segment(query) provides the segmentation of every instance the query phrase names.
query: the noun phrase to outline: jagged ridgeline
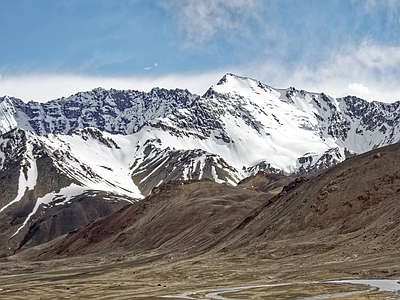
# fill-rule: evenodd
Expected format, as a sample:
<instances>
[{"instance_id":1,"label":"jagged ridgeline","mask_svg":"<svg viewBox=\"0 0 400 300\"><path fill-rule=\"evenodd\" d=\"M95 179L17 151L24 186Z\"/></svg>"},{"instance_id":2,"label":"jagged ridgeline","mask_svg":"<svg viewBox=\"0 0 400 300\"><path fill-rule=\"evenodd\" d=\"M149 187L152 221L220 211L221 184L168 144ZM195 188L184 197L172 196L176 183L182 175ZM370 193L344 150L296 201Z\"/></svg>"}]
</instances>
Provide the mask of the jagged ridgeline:
<instances>
[{"instance_id":1,"label":"jagged ridgeline","mask_svg":"<svg viewBox=\"0 0 400 300\"><path fill-rule=\"evenodd\" d=\"M293 173L307 174L333 166L351 156L379 147L395 143L399 140L399 102L388 104L365 101L356 97L334 98L326 95L294 89L275 89L253 79L227 74L201 97L186 90L168 90L156 88L149 92L106 90L100 88L43 103L27 102L7 96L0 98L0 191L3 196L0 200L1 248L12 251L24 245L55 237L68 231L77 224L54 231L54 224L62 224L83 206L91 207L81 219L87 221L109 213L148 195L153 188L171 180L187 180L208 178L218 183L236 184L247 176L263 171L288 175ZM64 214L68 206L72 215Z\"/></svg>"}]
</instances>

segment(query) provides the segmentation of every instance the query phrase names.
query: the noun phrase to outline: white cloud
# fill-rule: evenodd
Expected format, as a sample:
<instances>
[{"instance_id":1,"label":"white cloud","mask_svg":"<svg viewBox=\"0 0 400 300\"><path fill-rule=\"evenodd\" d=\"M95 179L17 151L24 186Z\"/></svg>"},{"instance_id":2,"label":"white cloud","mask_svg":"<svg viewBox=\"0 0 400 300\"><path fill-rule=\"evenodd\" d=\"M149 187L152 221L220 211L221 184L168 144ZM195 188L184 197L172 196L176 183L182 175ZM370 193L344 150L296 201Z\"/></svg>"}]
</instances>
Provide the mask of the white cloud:
<instances>
[{"instance_id":1,"label":"white cloud","mask_svg":"<svg viewBox=\"0 0 400 300\"><path fill-rule=\"evenodd\" d=\"M161 87L170 89L182 88L201 95L212 85L216 84L225 73L232 72L244 76L249 76L277 88L286 88L290 86L314 92L323 92L338 97L349 95L354 95L369 101L375 100L385 102L392 102L400 100L400 86L397 81L400 76L400 47L380 45L370 41L366 41L358 45L351 45L344 47L331 55L327 60L313 65L301 63L292 68L276 60L260 61L249 64L225 69L211 70L207 72L187 74L185 73L160 76L102 77L61 74L49 74L18 76L8 76L4 74L0 82L0 96L7 95L18 97L26 101L33 99L37 101L46 101L99 87L121 89L129 89L147 91L154 87Z\"/></svg>"},{"instance_id":2,"label":"white cloud","mask_svg":"<svg viewBox=\"0 0 400 300\"><path fill-rule=\"evenodd\" d=\"M205 93L208 88L218 82L225 72L217 70L199 74L174 74L161 76L111 77L100 77L65 74L35 74L20 76L4 76L0 83L0 97L6 95L13 96L21 99L25 102L32 100L43 102L62 97L67 97L78 92L91 90L98 87L102 87L106 89L112 88L121 90L132 89L130 90L148 91L155 87L160 87L170 89L180 88L187 89L193 93L201 94Z\"/></svg>"},{"instance_id":3,"label":"white cloud","mask_svg":"<svg viewBox=\"0 0 400 300\"><path fill-rule=\"evenodd\" d=\"M292 69L279 62L273 61L258 62L241 70L242 74L254 77L272 86L284 88L291 86L309 91L320 92L324 92L333 96L338 97L344 96L352 94L369 101L375 100L385 102L392 102L400 100L400 86L398 83L400 76L400 46L385 46L369 41L365 41L358 45L348 45L337 51L332 53L330 57L324 61L312 64L300 62Z\"/></svg>"},{"instance_id":4,"label":"white cloud","mask_svg":"<svg viewBox=\"0 0 400 300\"><path fill-rule=\"evenodd\" d=\"M348 85L347 90L347 94L352 95L356 95L361 98L369 98L371 92L369 88L363 84L361 83L352 83Z\"/></svg>"},{"instance_id":5,"label":"white cloud","mask_svg":"<svg viewBox=\"0 0 400 300\"><path fill-rule=\"evenodd\" d=\"M366 41L358 45L347 46L343 50L333 54L330 59L315 70L315 82L320 84L327 85L332 82L338 87L337 93L342 96L345 92L349 92L348 87L358 88L358 92L362 93L367 100L375 100L387 102L392 102L396 100L400 100L400 88L398 84L398 79L400 75L400 46L390 46L380 45L370 41ZM362 82L365 88L361 89L361 85L354 85L355 82L358 83Z\"/></svg>"}]
</instances>

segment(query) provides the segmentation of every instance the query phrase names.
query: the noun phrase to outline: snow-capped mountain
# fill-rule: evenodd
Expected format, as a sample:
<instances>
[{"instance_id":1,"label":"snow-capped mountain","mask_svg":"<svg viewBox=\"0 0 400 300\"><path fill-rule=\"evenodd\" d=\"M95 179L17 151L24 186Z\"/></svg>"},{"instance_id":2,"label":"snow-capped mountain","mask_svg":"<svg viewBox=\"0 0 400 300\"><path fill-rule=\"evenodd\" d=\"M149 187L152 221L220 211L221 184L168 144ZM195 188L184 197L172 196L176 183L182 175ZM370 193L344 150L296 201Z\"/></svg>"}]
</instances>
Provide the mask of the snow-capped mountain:
<instances>
[{"instance_id":1,"label":"snow-capped mountain","mask_svg":"<svg viewBox=\"0 0 400 300\"><path fill-rule=\"evenodd\" d=\"M226 163L235 168L240 177L247 175L243 170L252 172L258 168L265 168L286 173L301 172L305 173L334 164L345 159L346 154L355 154L364 152L373 148L397 142L400 138L398 122L399 118L399 102L389 104L365 101L356 97L348 97L336 99L325 94L311 93L293 88L285 89L275 89L250 78L227 74L201 97L184 90L167 90L156 88L149 92L106 90L100 88L44 103L30 102L26 104L18 99L7 97L0 98L0 132L4 133L17 127L35 132L39 137L48 134L69 135L76 129L92 127L102 132L126 137L139 143L139 147L151 143L156 149L187 150L200 149L209 153L219 155Z\"/></svg>"},{"instance_id":2,"label":"snow-capped mountain","mask_svg":"<svg viewBox=\"0 0 400 300\"><path fill-rule=\"evenodd\" d=\"M154 187L171 180L186 180L208 178L221 183L235 184L245 177L261 170L285 174L314 172L334 165L344 160L347 156L362 153L374 148L398 142L400 138L399 126L400 102L389 104L374 102L370 103L356 97L334 98L321 93L311 93L293 88L285 89L275 89L256 80L231 74L227 74L202 96L194 95L186 90L168 90L156 88L149 92L106 90L100 88L44 103L28 102L6 96L0 99L0 189L4 196L0 201L0 221L18 210L18 218L14 213L8 229L12 238L23 232L33 235L33 226L45 208L74 203L74 199L100 197L103 204L113 201L128 203L140 199L149 194Z\"/></svg>"}]
</instances>

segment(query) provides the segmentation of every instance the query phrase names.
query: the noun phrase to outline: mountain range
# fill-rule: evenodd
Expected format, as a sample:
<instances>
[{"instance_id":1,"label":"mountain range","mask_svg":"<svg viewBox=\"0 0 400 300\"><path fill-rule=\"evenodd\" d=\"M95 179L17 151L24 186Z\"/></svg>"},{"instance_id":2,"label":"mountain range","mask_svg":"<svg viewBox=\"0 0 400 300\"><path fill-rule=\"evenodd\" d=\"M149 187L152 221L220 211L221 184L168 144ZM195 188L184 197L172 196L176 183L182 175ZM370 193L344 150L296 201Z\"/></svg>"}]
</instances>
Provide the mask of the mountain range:
<instances>
[{"instance_id":1,"label":"mountain range","mask_svg":"<svg viewBox=\"0 0 400 300\"><path fill-rule=\"evenodd\" d=\"M350 157L381 147L397 143L400 139L400 102L393 103L369 102L353 96L334 98L323 93L313 93L293 88L275 89L256 80L227 73L220 81L201 96L195 95L186 90L168 90L155 88L149 92L106 90L100 88L43 103L31 101L26 103L19 99L7 96L0 98L0 223L0 255L9 255L23 247L39 245L71 231L96 219L113 213L154 193L155 189L167 183L205 179L234 186L246 178L262 172L278 174L282 176L311 174L334 166Z\"/></svg>"}]
</instances>

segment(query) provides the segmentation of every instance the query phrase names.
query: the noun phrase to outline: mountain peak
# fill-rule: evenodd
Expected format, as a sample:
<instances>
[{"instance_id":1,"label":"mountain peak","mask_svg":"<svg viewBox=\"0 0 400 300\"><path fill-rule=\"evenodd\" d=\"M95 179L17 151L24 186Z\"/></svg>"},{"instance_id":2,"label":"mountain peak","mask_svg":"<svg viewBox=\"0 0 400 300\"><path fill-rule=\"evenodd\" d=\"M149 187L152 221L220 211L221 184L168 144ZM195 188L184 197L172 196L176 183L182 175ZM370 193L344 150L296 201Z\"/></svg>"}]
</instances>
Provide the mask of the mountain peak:
<instances>
[{"instance_id":1,"label":"mountain peak","mask_svg":"<svg viewBox=\"0 0 400 300\"><path fill-rule=\"evenodd\" d=\"M219 81L217 84L218 85L230 84L234 84L234 82L248 81L252 81L256 82L258 81L249 77L240 76L232 73L226 73Z\"/></svg>"},{"instance_id":2,"label":"mountain peak","mask_svg":"<svg viewBox=\"0 0 400 300\"><path fill-rule=\"evenodd\" d=\"M5 102L3 101L9 100L10 97L7 95L3 95L5 96L0 97L0 103Z\"/></svg>"},{"instance_id":3,"label":"mountain peak","mask_svg":"<svg viewBox=\"0 0 400 300\"><path fill-rule=\"evenodd\" d=\"M92 92L103 92L107 91L107 90L101 87L97 87L93 89L92 88ZM111 90L113 90L112 88Z\"/></svg>"}]
</instances>

